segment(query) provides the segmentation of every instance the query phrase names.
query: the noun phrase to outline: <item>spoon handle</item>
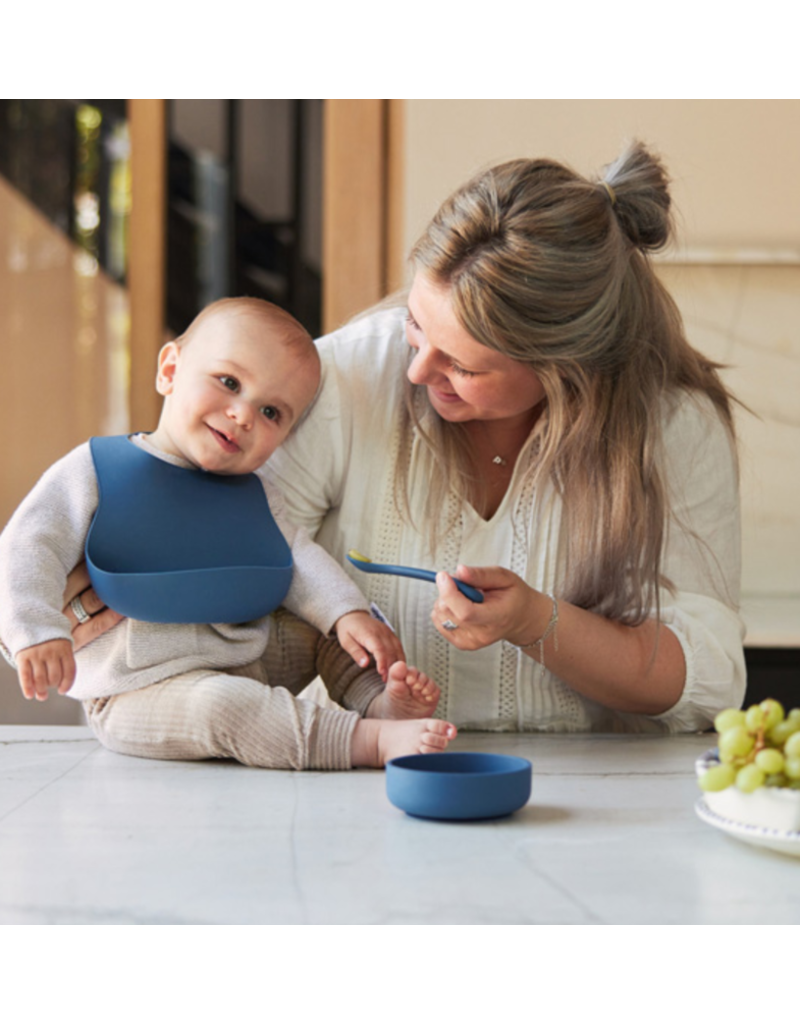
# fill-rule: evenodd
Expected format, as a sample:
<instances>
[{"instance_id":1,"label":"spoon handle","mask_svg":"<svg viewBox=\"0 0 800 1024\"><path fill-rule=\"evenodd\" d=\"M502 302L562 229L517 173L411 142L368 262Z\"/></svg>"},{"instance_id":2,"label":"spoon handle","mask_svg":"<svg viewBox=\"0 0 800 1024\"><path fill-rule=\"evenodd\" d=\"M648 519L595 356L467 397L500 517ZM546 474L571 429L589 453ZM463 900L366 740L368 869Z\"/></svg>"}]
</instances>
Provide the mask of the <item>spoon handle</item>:
<instances>
[{"instance_id":1,"label":"spoon handle","mask_svg":"<svg viewBox=\"0 0 800 1024\"><path fill-rule=\"evenodd\" d=\"M434 583L437 575L434 571L410 567L382 564L353 558L348 554L348 561L362 571L370 573L387 574L417 579ZM467 597L475 603L481 603L485 600L481 591L451 576L459 590Z\"/></svg>"}]
</instances>

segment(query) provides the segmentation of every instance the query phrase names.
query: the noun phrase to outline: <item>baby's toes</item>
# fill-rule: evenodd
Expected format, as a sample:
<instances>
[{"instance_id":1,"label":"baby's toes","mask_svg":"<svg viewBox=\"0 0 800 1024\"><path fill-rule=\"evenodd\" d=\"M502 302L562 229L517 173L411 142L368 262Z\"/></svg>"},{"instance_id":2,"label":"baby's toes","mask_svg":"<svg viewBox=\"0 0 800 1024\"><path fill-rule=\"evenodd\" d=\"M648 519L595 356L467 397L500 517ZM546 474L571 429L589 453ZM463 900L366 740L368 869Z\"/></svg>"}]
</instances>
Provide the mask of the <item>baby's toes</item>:
<instances>
[{"instance_id":1,"label":"baby's toes","mask_svg":"<svg viewBox=\"0 0 800 1024\"><path fill-rule=\"evenodd\" d=\"M404 662L396 662L390 666L387 676L386 685L388 690L398 693L409 687L409 678L410 674Z\"/></svg>"},{"instance_id":2,"label":"baby's toes","mask_svg":"<svg viewBox=\"0 0 800 1024\"><path fill-rule=\"evenodd\" d=\"M445 722L431 720L425 723L426 727L421 736L420 750L424 753L442 751L447 747L451 739L455 738L456 732L455 727Z\"/></svg>"},{"instance_id":3,"label":"baby's toes","mask_svg":"<svg viewBox=\"0 0 800 1024\"><path fill-rule=\"evenodd\" d=\"M419 679L420 693L426 697L431 698L438 696L440 692L440 689L434 681L426 676L424 676Z\"/></svg>"},{"instance_id":4,"label":"baby's toes","mask_svg":"<svg viewBox=\"0 0 800 1024\"><path fill-rule=\"evenodd\" d=\"M425 677L414 668L409 668L409 669L405 677L405 683L409 690L413 692L417 692L422 688Z\"/></svg>"},{"instance_id":5,"label":"baby's toes","mask_svg":"<svg viewBox=\"0 0 800 1024\"><path fill-rule=\"evenodd\" d=\"M440 752L446 749L448 742L447 738L433 733L424 733L421 738L420 749L420 753L431 753Z\"/></svg>"}]
</instances>

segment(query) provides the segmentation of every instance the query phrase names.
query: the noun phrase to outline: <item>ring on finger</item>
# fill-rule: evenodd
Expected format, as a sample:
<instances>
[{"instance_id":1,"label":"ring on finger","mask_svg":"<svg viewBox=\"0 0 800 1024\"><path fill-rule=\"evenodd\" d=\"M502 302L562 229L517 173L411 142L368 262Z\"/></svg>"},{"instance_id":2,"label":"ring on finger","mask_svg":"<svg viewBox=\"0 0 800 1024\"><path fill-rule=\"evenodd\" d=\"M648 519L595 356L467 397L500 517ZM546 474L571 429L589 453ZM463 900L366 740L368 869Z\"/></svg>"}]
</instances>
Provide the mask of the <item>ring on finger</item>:
<instances>
[{"instance_id":1,"label":"ring on finger","mask_svg":"<svg viewBox=\"0 0 800 1024\"><path fill-rule=\"evenodd\" d=\"M87 612L81 600L81 595L79 595L70 600L70 607L74 613L77 619L79 624L83 624L89 621L92 616Z\"/></svg>"},{"instance_id":2,"label":"ring on finger","mask_svg":"<svg viewBox=\"0 0 800 1024\"><path fill-rule=\"evenodd\" d=\"M442 622L443 628L449 631L453 631L457 629L458 625L448 618Z\"/></svg>"}]
</instances>

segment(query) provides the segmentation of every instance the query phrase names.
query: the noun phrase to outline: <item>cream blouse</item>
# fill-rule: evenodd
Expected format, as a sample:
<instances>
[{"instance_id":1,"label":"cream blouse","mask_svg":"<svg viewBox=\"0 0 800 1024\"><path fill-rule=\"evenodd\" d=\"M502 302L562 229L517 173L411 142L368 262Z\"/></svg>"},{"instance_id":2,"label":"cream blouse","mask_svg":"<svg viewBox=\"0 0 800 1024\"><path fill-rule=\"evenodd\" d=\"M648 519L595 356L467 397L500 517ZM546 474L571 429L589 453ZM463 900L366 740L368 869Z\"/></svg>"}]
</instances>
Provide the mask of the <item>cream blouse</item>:
<instances>
[{"instance_id":1,"label":"cream blouse","mask_svg":"<svg viewBox=\"0 0 800 1024\"><path fill-rule=\"evenodd\" d=\"M681 698L668 712L652 717L611 711L577 693L551 672L503 641L476 652L458 652L435 631L429 617L437 592L431 584L392 576L363 574L345 562L346 551L354 547L374 561L453 571L458 563L475 566L500 565L512 570L538 590L558 593L565 553L560 500L551 489L518 484L531 454L523 450L505 498L491 520L485 521L469 506L461 510L458 528L449 535L434 558L422 534L403 521L394 501L393 478L399 449L403 383L409 356L404 329L404 309L379 312L350 324L318 342L324 370L320 391L306 418L264 470L283 492L289 515L345 566L370 601L375 602L397 631L410 661L433 677L444 691L437 714L464 729L515 731L692 731L707 728L720 708L740 705L744 692L743 625L739 617L740 539L738 480L730 437L708 399L685 395L665 414L665 449L673 513L662 568L678 592L661 592L662 618L679 639L686 659L686 680ZM418 443L411 451L412 515L420 517L427 485Z\"/></svg>"}]
</instances>

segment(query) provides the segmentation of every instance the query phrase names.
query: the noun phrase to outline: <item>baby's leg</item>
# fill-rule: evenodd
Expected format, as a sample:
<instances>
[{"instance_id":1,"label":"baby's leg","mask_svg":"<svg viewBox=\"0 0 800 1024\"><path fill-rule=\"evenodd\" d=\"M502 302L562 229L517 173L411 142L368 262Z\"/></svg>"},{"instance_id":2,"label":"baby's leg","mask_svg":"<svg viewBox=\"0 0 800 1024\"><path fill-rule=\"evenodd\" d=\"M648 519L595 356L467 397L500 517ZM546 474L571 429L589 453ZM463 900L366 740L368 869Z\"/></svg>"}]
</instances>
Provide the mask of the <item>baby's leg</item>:
<instances>
[{"instance_id":1,"label":"baby's leg","mask_svg":"<svg viewBox=\"0 0 800 1024\"><path fill-rule=\"evenodd\" d=\"M280 769L341 770L359 766L381 767L394 756L443 750L456 734L454 725L433 719L401 721L361 720L355 712L322 709L312 702L296 698L286 690L240 676L194 671L135 691L84 702L87 720L98 738L109 750L134 756L170 760L234 759L249 766Z\"/></svg>"},{"instance_id":2,"label":"baby's leg","mask_svg":"<svg viewBox=\"0 0 800 1024\"><path fill-rule=\"evenodd\" d=\"M307 622L285 609L280 609L272 616L270 635L265 653L259 663L231 671L285 687L296 695L318 675L322 678L329 695L334 702L365 717L389 719L417 719L430 716L436 709L440 694L439 688L429 677L402 662L397 662L391 668L385 685L374 666L365 669L356 664L334 637L326 637Z\"/></svg>"},{"instance_id":3,"label":"baby's leg","mask_svg":"<svg viewBox=\"0 0 800 1024\"><path fill-rule=\"evenodd\" d=\"M321 676L332 699L343 706L368 717L369 721L357 722L352 737L352 766L383 767L389 759L406 754L442 751L457 732L450 723L427 719L436 708L440 694L439 687L425 675L401 662L393 664L385 685L374 667L364 669L358 666L334 637L325 637L306 622L281 608L273 617L273 628L268 646L259 669L258 679L269 677L286 685L304 687L316 673Z\"/></svg>"},{"instance_id":4,"label":"baby's leg","mask_svg":"<svg viewBox=\"0 0 800 1024\"><path fill-rule=\"evenodd\" d=\"M372 700L366 713L366 718L389 719L417 719L429 716L434 712L438 704L440 693L439 687L428 676L403 662L396 662L390 667L385 689Z\"/></svg>"},{"instance_id":5,"label":"baby's leg","mask_svg":"<svg viewBox=\"0 0 800 1024\"><path fill-rule=\"evenodd\" d=\"M356 664L335 637L327 637L307 622L282 607L273 614L268 645L261 660L256 664L233 670L233 674L245 674L261 681L283 686L297 696L317 675L321 677L331 699L336 703L363 716L374 698L384 690L384 683L374 666L365 669Z\"/></svg>"},{"instance_id":6,"label":"baby's leg","mask_svg":"<svg viewBox=\"0 0 800 1024\"><path fill-rule=\"evenodd\" d=\"M175 760L198 760L210 758L232 758L244 764L266 768L336 770L352 767L352 736L359 719L355 712L326 710L309 701L298 699L281 687L272 687L253 679L221 673L195 671L134 691L83 703L89 723L98 738L109 749L134 756Z\"/></svg>"}]
</instances>

